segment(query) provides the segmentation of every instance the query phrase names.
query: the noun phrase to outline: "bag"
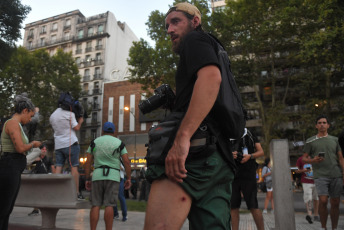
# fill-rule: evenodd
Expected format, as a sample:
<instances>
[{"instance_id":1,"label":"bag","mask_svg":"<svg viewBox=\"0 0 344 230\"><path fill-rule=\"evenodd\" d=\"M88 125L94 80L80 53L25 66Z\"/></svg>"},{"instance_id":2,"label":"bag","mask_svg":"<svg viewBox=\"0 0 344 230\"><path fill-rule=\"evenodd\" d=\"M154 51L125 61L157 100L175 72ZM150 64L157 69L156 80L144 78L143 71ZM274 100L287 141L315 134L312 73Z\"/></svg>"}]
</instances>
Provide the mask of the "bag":
<instances>
[{"instance_id":1,"label":"bag","mask_svg":"<svg viewBox=\"0 0 344 230\"><path fill-rule=\"evenodd\" d=\"M238 139L242 137L246 124L244 108L242 102L239 90L237 86L234 78L231 71L230 65L230 61L227 53L217 38L210 34L207 35L216 42L217 46L217 54L220 66L221 66L221 73L222 81L220 87L219 93L210 115L214 120L218 121L221 125L221 132L227 137L233 139Z\"/></svg>"},{"instance_id":2,"label":"bag","mask_svg":"<svg viewBox=\"0 0 344 230\"><path fill-rule=\"evenodd\" d=\"M62 92L60 95L58 102L58 106L62 106L60 107L65 110L70 110L68 111L72 110L74 103L75 102L73 97L72 96L69 92Z\"/></svg>"},{"instance_id":3,"label":"bag","mask_svg":"<svg viewBox=\"0 0 344 230\"><path fill-rule=\"evenodd\" d=\"M267 188L271 189L272 187L272 180L268 181L265 182Z\"/></svg>"},{"instance_id":4,"label":"bag","mask_svg":"<svg viewBox=\"0 0 344 230\"><path fill-rule=\"evenodd\" d=\"M176 133L178 129L184 113L171 113L164 121L153 127L149 130L148 134L149 140L146 158L147 162L147 166L154 164L164 165L166 156L169 150L172 146Z\"/></svg>"},{"instance_id":5,"label":"bag","mask_svg":"<svg viewBox=\"0 0 344 230\"><path fill-rule=\"evenodd\" d=\"M267 189L266 182L261 182L259 185L260 190L265 193L267 192Z\"/></svg>"},{"instance_id":6,"label":"bag","mask_svg":"<svg viewBox=\"0 0 344 230\"><path fill-rule=\"evenodd\" d=\"M81 103L77 100L75 100L69 92L62 92L60 95L58 102L58 106L62 108L63 110L72 111L77 119L83 116L85 118L87 118L88 117L86 112L85 112L83 107Z\"/></svg>"}]
</instances>

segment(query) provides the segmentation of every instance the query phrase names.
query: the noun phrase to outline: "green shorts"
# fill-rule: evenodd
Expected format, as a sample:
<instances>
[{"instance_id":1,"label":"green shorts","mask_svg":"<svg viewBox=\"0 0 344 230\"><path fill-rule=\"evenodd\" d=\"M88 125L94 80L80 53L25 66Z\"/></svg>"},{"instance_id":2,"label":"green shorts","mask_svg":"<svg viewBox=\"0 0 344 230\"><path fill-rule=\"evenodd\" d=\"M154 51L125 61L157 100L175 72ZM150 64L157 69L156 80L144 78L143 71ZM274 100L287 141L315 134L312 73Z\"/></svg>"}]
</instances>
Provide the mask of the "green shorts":
<instances>
[{"instance_id":1,"label":"green shorts","mask_svg":"<svg viewBox=\"0 0 344 230\"><path fill-rule=\"evenodd\" d=\"M231 185L234 178L234 174L232 170L218 151L214 145L212 146L208 146L197 153L189 154L186 164L187 176L180 185L192 198L192 205L188 216L189 222L189 229L200 230L230 229L230 213ZM151 182L157 179L166 178L165 169L164 165L152 165L148 167L146 174L146 179Z\"/></svg>"}]
</instances>

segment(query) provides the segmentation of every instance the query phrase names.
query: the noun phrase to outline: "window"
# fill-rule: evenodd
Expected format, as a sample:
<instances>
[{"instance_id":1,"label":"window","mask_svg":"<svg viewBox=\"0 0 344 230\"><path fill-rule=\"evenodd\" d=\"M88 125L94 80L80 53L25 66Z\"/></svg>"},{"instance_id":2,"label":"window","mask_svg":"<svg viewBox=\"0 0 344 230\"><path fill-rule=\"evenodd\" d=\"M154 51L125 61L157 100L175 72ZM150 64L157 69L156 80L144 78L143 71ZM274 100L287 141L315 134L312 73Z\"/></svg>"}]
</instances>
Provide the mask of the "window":
<instances>
[{"instance_id":1,"label":"window","mask_svg":"<svg viewBox=\"0 0 344 230\"><path fill-rule=\"evenodd\" d=\"M58 24L57 23L53 23L52 26L52 31L57 31L58 27L57 28Z\"/></svg>"},{"instance_id":2,"label":"window","mask_svg":"<svg viewBox=\"0 0 344 230\"><path fill-rule=\"evenodd\" d=\"M40 38L40 46L44 46L45 44L45 38Z\"/></svg>"},{"instance_id":3,"label":"window","mask_svg":"<svg viewBox=\"0 0 344 230\"><path fill-rule=\"evenodd\" d=\"M85 69L84 74L85 76L89 76L90 74L90 70L89 69Z\"/></svg>"},{"instance_id":4,"label":"window","mask_svg":"<svg viewBox=\"0 0 344 230\"><path fill-rule=\"evenodd\" d=\"M92 36L93 34L93 27L89 27L88 30L88 36Z\"/></svg>"},{"instance_id":5,"label":"window","mask_svg":"<svg viewBox=\"0 0 344 230\"><path fill-rule=\"evenodd\" d=\"M100 68L98 67L95 68L95 73L96 75L100 75L101 71L100 73Z\"/></svg>"},{"instance_id":6,"label":"window","mask_svg":"<svg viewBox=\"0 0 344 230\"><path fill-rule=\"evenodd\" d=\"M28 49L32 49L33 47L33 43L30 41L28 44Z\"/></svg>"},{"instance_id":7,"label":"window","mask_svg":"<svg viewBox=\"0 0 344 230\"><path fill-rule=\"evenodd\" d=\"M82 52L82 44L80 43L78 44L77 45L76 50L76 54L81 54Z\"/></svg>"},{"instance_id":8,"label":"window","mask_svg":"<svg viewBox=\"0 0 344 230\"><path fill-rule=\"evenodd\" d=\"M30 29L29 32L29 36L33 36L34 30L35 29Z\"/></svg>"},{"instance_id":9,"label":"window","mask_svg":"<svg viewBox=\"0 0 344 230\"><path fill-rule=\"evenodd\" d=\"M86 52L91 52L92 50L92 42L90 41L91 42L87 42L86 45Z\"/></svg>"},{"instance_id":10,"label":"window","mask_svg":"<svg viewBox=\"0 0 344 230\"><path fill-rule=\"evenodd\" d=\"M96 56L96 60L100 61L101 59L101 53L97 53Z\"/></svg>"},{"instance_id":11,"label":"window","mask_svg":"<svg viewBox=\"0 0 344 230\"><path fill-rule=\"evenodd\" d=\"M54 43L56 42L56 35L52 35L51 38L51 42Z\"/></svg>"},{"instance_id":12,"label":"window","mask_svg":"<svg viewBox=\"0 0 344 230\"><path fill-rule=\"evenodd\" d=\"M95 82L94 85L94 89L98 89L99 87L99 82Z\"/></svg>"},{"instance_id":13,"label":"window","mask_svg":"<svg viewBox=\"0 0 344 230\"><path fill-rule=\"evenodd\" d=\"M78 56L75 60L76 63L79 67L81 63L81 61L80 56L79 58Z\"/></svg>"},{"instance_id":14,"label":"window","mask_svg":"<svg viewBox=\"0 0 344 230\"><path fill-rule=\"evenodd\" d=\"M102 34L103 32L103 24L99 25L98 26L98 34Z\"/></svg>"},{"instance_id":15,"label":"window","mask_svg":"<svg viewBox=\"0 0 344 230\"><path fill-rule=\"evenodd\" d=\"M93 100L93 109L98 109L98 97L94 97Z\"/></svg>"},{"instance_id":16,"label":"window","mask_svg":"<svg viewBox=\"0 0 344 230\"><path fill-rule=\"evenodd\" d=\"M86 62L91 62L91 57L92 56L88 55L86 57Z\"/></svg>"},{"instance_id":17,"label":"window","mask_svg":"<svg viewBox=\"0 0 344 230\"><path fill-rule=\"evenodd\" d=\"M82 29L78 31L78 37L79 39L83 38L84 34L84 31Z\"/></svg>"},{"instance_id":18,"label":"window","mask_svg":"<svg viewBox=\"0 0 344 230\"><path fill-rule=\"evenodd\" d=\"M69 19L67 19L65 25L67 27L71 26L71 20Z\"/></svg>"},{"instance_id":19,"label":"window","mask_svg":"<svg viewBox=\"0 0 344 230\"><path fill-rule=\"evenodd\" d=\"M87 83L83 85L83 90L86 91L88 90L88 83Z\"/></svg>"},{"instance_id":20,"label":"window","mask_svg":"<svg viewBox=\"0 0 344 230\"><path fill-rule=\"evenodd\" d=\"M45 25L41 27L41 34L45 34L46 32L46 26Z\"/></svg>"},{"instance_id":21,"label":"window","mask_svg":"<svg viewBox=\"0 0 344 230\"><path fill-rule=\"evenodd\" d=\"M102 49L102 39L98 39L96 45L96 50L98 50Z\"/></svg>"},{"instance_id":22,"label":"window","mask_svg":"<svg viewBox=\"0 0 344 230\"><path fill-rule=\"evenodd\" d=\"M97 122L97 112L93 112L92 115L92 123L95 122Z\"/></svg>"},{"instance_id":23,"label":"window","mask_svg":"<svg viewBox=\"0 0 344 230\"><path fill-rule=\"evenodd\" d=\"M92 129L91 132L91 138L93 139L97 138L97 133L96 129Z\"/></svg>"},{"instance_id":24,"label":"window","mask_svg":"<svg viewBox=\"0 0 344 230\"><path fill-rule=\"evenodd\" d=\"M70 36L70 32L66 32L64 35L64 39L67 40L69 40Z\"/></svg>"}]
</instances>

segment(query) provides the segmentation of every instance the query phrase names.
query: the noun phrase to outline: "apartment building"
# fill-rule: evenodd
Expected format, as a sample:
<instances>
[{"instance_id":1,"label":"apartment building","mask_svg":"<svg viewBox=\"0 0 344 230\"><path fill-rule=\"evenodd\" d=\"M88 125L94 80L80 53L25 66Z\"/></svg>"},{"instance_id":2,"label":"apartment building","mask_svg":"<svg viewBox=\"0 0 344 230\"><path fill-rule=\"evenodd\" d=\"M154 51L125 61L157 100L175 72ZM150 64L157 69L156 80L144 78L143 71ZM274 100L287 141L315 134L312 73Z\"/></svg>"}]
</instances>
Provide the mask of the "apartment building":
<instances>
[{"instance_id":1,"label":"apartment building","mask_svg":"<svg viewBox=\"0 0 344 230\"><path fill-rule=\"evenodd\" d=\"M89 116L84 123L79 133L79 139L82 144L88 145L90 140L101 135L104 82L110 82L123 81L127 75L128 68L127 63L128 54L133 41L139 41L136 36L126 23L117 21L113 13L107 12L89 17L85 17L79 10L74 10L69 12L54 16L34 22L25 25L25 30L23 46L30 50L45 48L52 56L58 48L62 48L66 52L72 52L78 66L81 77L81 81L82 93L79 99L84 106L88 106Z\"/></svg>"}]
</instances>

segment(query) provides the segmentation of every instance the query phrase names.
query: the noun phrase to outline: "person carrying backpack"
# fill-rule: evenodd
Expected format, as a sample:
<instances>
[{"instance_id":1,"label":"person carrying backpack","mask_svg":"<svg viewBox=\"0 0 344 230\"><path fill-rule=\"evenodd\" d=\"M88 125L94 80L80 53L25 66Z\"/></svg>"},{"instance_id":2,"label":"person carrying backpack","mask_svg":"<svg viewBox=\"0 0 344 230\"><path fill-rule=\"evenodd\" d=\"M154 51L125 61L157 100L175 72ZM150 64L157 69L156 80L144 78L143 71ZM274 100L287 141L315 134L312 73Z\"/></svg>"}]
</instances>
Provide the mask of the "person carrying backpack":
<instances>
[{"instance_id":1,"label":"person carrying backpack","mask_svg":"<svg viewBox=\"0 0 344 230\"><path fill-rule=\"evenodd\" d=\"M236 85L224 85L225 79L220 63L222 59L218 57L219 45L216 39L203 31L201 24L201 14L197 7L186 2L172 6L166 14L165 23L167 33L170 37L173 51L180 57L175 78L176 82L176 96L172 113L183 113L183 117L176 127L176 131L162 149L161 154L165 154L165 147L171 145L166 152L164 162L156 162L148 161L148 167L145 178L152 183L147 205L144 228L148 230L159 229L167 225L169 229L180 229L187 217L189 221L190 229L204 230L213 229L230 229L230 213L231 187L236 167L231 153L229 137L224 134L227 130L239 133L237 139L243 135L244 125L241 130L234 129L230 130L221 129L227 120L216 119L215 115L220 114L214 112L218 107L217 100L224 87L236 87ZM150 139L147 155L158 152L154 147L159 147L153 143L165 138L161 135L154 139ZM242 111L239 111L237 122L245 123ZM164 131L159 123L158 129L153 129L149 132ZM229 66L228 54L226 59Z\"/></svg>"},{"instance_id":2,"label":"person carrying backpack","mask_svg":"<svg viewBox=\"0 0 344 230\"><path fill-rule=\"evenodd\" d=\"M236 161L238 168L232 186L231 208L232 226L232 230L238 230L240 217L239 216L239 209L241 204L242 194L245 201L247 207L250 211L252 215L258 230L264 230L264 223L262 213L258 208L257 191L256 173L257 167L256 158L264 156L264 152L260 143L257 137L251 133L248 129L245 129L244 135L235 147L233 152L233 156Z\"/></svg>"}]
</instances>

